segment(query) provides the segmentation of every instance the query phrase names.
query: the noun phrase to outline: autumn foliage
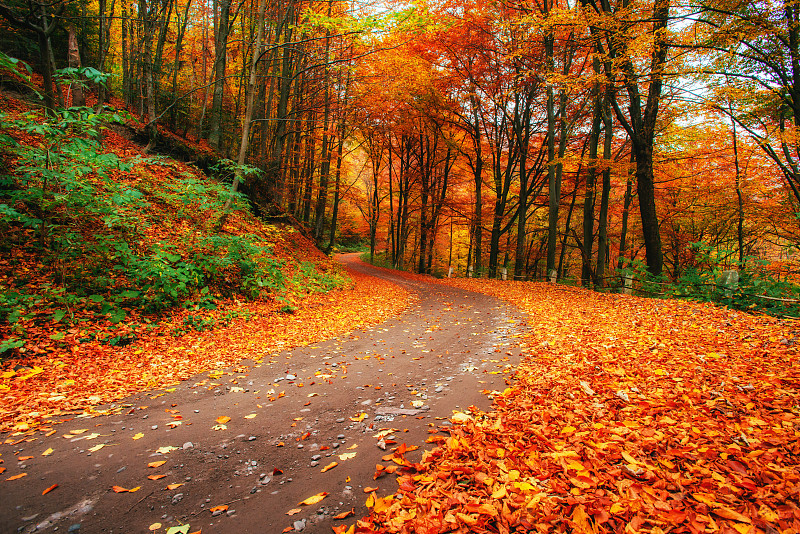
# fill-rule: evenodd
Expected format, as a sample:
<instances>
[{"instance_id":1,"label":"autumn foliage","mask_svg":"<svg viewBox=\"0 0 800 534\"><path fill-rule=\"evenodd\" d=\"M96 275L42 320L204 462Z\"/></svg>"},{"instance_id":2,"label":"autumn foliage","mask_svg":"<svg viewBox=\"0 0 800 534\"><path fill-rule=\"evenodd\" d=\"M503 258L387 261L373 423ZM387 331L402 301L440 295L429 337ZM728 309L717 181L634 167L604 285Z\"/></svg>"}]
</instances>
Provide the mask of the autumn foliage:
<instances>
[{"instance_id":1,"label":"autumn foliage","mask_svg":"<svg viewBox=\"0 0 800 534\"><path fill-rule=\"evenodd\" d=\"M101 415L125 409L121 406L107 405L136 392L169 387L200 372L238 366L245 354L254 362L269 360L282 350L347 333L355 328L377 324L408 306L410 295L395 285L352 272L354 287L324 294L313 294L295 300L298 310L294 313L278 313L275 304L270 302L253 302L230 307L248 314L227 326L203 332L191 331L177 338L171 335L172 330L181 325L186 313L177 313L134 345L122 349L100 344L72 344L70 349L28 358L5 360L0 371L0 431L16 431L16 436L38 430L50 431L50 425L80 415ZM18 371L13 371L17 365L25 365Z\"/></svg>"},{"instance_id":2,"label":"autumn foliage","mask_svg":"<svg viewBox=\"0 0 800 534\"><path fill-rule=\"evenodd\" d=\"M356 532L372 531L429 533L448 532L652 532L790 533L800 531L798 448L798 400L797 325L793 322L738 313L708 305L607 295L543 284L458 280L451 283L467 289L490 293L515 303L528 313L527 357L516 372L514 386L496 393L493 412L455 415L449 437L430 437L437 447L424 455L418 472L408 469L398 478L399 490L357 525Z\"/></svg>"}]
</instances>

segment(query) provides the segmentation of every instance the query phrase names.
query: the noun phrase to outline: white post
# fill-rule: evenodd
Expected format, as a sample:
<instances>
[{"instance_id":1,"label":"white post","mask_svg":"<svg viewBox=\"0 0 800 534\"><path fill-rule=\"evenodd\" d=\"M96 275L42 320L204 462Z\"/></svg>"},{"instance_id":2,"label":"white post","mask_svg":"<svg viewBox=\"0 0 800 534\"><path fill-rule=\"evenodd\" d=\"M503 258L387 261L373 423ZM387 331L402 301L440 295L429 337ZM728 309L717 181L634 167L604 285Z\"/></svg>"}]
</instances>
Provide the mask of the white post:
<instances>
[{"instance_id":1,"label":"white post","mask_svg":"<svg viewBox=\"0 0 800 534\"><path fill-rule=\"evenodd\" d=\"M624 286L623 293L627 295L632 295L632 288L633 278L632 274L626 274L624 278Z\"/></svg>"},{"instance_id":2,"label":"white post","mask_svg":"<svg viewBox=\"0 0 800 534\"><path fill-rule=\"evenodd\" d=\"M449 268L448 274L448 278L452 278L453 268L451 265Z\"/></svg>"},{"instance_id":3,"label":"white post","mask_svg":"<svg viewBox=\"0 0 800 534\"><path fill-rule=\"evenodd\" d=\"M505 281L506 279L507 281L507 268L503 267L501 270L501 279Z\"/></svg>"},{"instance_id":4,"label":"white post","mask_svg":"<svg viewBox=\"0 0 800 534\"><path fill-rule=\"evenodd\" d=\"M553 269L551 269L549 273L549 282L552 283L556 283L557 279L557 270Z\"/></svg>"},{"instance_id":5,"label":"white post","mask_svg":"<svg viewBox=\"0 0 800 534\"><path fill-rule=\"evenodd\" d=\"M473 270L472 266L469 266L467 270L467 276L468 278L472 278L473 276Z\"/></svg>"},{"instance_id":6,"label":"white post","mask_svg":"<svg viewBox=\"0 0 800 534\"><path fill-rule=\"evenodd\" d=\"M722 272L720 283L725 289L725 297L731 297L734 291L738 288L739 276L739 272L736 270L727 270Z\"/></svg>"}]
</instances>

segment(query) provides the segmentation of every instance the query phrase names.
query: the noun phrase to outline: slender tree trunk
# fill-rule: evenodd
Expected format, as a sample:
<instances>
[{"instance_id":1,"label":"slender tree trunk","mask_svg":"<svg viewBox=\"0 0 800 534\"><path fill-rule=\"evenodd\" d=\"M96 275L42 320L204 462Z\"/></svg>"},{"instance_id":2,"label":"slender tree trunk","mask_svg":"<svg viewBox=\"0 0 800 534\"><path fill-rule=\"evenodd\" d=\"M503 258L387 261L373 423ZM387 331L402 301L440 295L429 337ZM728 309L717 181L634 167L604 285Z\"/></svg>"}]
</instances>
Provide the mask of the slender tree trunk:
<instances>
[{"instance_id":1,"label":"slender tree trunk","mask_svg":"<svg viewBox=\"0 0 800 534\"><path fill-rule=\"evenodd\" d=\"M219 0L219 12L215 29L215 54L214 69L215 83L214 83L208 140L210 145L216 149L220 149L221 136L222 111L225 85L227 50L227 43L231 26L230 16L231 0Z\"/></svg>"},{"instance_id":2,"label":"slender tree trunk","mask_svg":"<svg viewBox=\"0 0 800 534\"><path fill-rule=\"evenodd\" d=\"M589 160L587 172L586 187L583 216L582 271L581 277L584 285L588 286L591 282L593 273L592 266L592 255L594 240L594 217L596 194L597 161L599 138L599 133L602 115L601 109L601 96L596 94L594 107L593 118L589 140Z\"/></svg>"},{"instance_id":3,"label":"slender tree trunk","mask_svg":"<svg viewBox=\"0 0 800 534\"><path fill-rule=\"evenodd\" d=\"M608 257L608 218L609 200L611 185L611 170L610 166L612 153L613 129L610 101L613 96L610 83L603 99L602 116L604 131L604 136L602 186L598 228L598 251L595 283L601 287L605 287L605 269Z\"/></svg>"},{"instance_id":4,"label":"slender tree trunk","mask_svg":"<svg viewBox=\"0 0 800 534\"><path fill-rule=\"evenodd\" d=\"M626 189L624 197L624 205L622 215L619 254L617 268L621 269L625 268L626 258L628 221L629 218L630 206L632 202L632 198L633 170L635 162L633 154L631 154L631 158L626 185Z\"/></svg>"},{"instance_id":5,"label":"slender tree trunk","mask_svg":"<svg viewBox=\"0 0 800 534\"><path fill-rule=\"evenodd\" d=\"M735 176L735 186L737 197L737 237L739 264L741 267L744 262L744 235L743 231L744 219L744 207L742 187L741 183L742 179L740 165L738 149L738 140L735 120L731 119L732 146L734 158Z\"/></svg>"},{"instance_id":6,"label":"slender tree trunk","mask_svg":"<svg viewBox=\"0 0 800 534\"><path fill-rule=\"evenodd\" d=\"M266 5L266 0L260 0L258 12L256 39L252 56L251 66L246 94L246 106L236 168L230 190L230 194L224 205L221 216L216 225L216 232L221 231L228 216L233 199L237 191L242 176L248 148L253 114L256 89L258 60L261 54L264 29L264 20Z\"/></svg>"}]
</instances>

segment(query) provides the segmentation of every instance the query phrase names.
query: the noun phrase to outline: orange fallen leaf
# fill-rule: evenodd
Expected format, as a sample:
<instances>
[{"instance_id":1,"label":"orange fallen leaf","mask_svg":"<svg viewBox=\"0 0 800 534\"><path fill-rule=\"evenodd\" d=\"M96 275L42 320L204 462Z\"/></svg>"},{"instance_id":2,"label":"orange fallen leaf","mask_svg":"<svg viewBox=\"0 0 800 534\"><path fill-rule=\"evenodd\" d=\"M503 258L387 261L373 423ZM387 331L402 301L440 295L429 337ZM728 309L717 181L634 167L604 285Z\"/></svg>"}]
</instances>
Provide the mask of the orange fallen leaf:
<instances>
[{"instance_id":1,"label":"orange fallen leaf","mask_svg":"<svg viewBox=\"0 0 800 534\"><path fill-rule=\"evenodd\" d=\"M58 484L54 484L42 491L42 495L44 495L52 491L58 487Z\"/></svg>"},{"instance_id":2,"label":"orange fallen leaf","mask_svg":"<svg viewBox=\"0 0 800 534\"><path fill-rule=\"evenodd\" d=\"M286 515L290 515L288 516L294 515L301 512L303 510L300 508L293 508L286 512Z\"/></svg>"},{"instance_id":3,"label":"orange fallen leaf","mask_svg":"<svg viewBox=\"0 0 800 534\"><path fill-rule=\"evenodd\" d=\"M165 464L166 462L166 460L162 460L160 461L155 461L148 463L148 468L156 468L161 466Z\"/></svg>"},{"instance_id":4,"label":"orange fallen leaf","mask_svg":"<svg viewBox=\"0 0 800 534\"><path fill-rule=\"evenodd\" d=\"M15 475L10 477L5 480L7 481L11 481L19 479L24 477L27 476L27 473L20 473L22 474Z\"/></svg>"},{"instance_id":5,"label":"orange fallen leaf","mask_svg":"<svg viewBox=\"0 0 800 534\"><path fill-rule=\"evenodd\" d=\"M25 461L34 458L34 456L21 456L16 458L19 461Z\"/></svg>"},{"instance_id":6,"label":"orange fallen leaf","mask_svg":"<svg viewBox=\"0 0 800 534\"><path fill-rule=\"evenodd\" d=\"M363 489L364 494L365 493L370 493L378 490L380 488L374 487L370 487L368 486Z\"/></svg>"},{"instance_id":7,"label":"orange fallen leaf","mask_svg":"<svg viewBox=\"0 0 800 534\"><path fill-rule=\"evenodd\" d=\"M229 507L228 505L219 505L213 507L209 509L210 512L225 511L227 511Z\"/></svg>"},{"instance_id":8,"label":"orange fallen leaf","mask_svg":"<svg viewBox=\"0 0 800 534\"><path fill-rule=\"evenodd\" d=\"M351 516L355 514L355 511L353 507L351 510L343 512L334 516L333 517L334 520L341 520Z\"/></svg>"},{"instance_id":9,"label":"orange fallen leaf","mask_svg":"<svg viewBox=\"0 0 800 534\"><path fill-rule=\"evenodd\" d=\"M231 418L227 416L220 416L216 418L216 422L219 424L225 424L231 420Z\"/></svg>"},{"instance_id":10,"label":"orange fallen leaf","mask_svg":"<svg viewBox=\"0 0 800 534\"><path fill-rule=\"evenodd\" d=\"M312 505L317 503L324 499L328 494L328 492L321 492L300 502L299 504Z\"/></svg>"},{"instance_id":11,"label":"orange fallen leaf","mask_svg":"<svg viewBox=\"0 0 800 534\"><path fill-rule=\"evenodd\" d=\"M149 475L147 478L151 480L157 480L163 478L164 478L168 475L164 474L157 474L155 475Z\"/></svg>"},{"instance_id":12,"label":"orange fallen leaf","mask_svg":"<svg viewBox=\"0 0 800 534\"><path fill-rule=\"evenodd\" d=\"M339 463L334 461L324 467L321 471L323 473L328 471L331 469L335 468L338 464Z\"/></svg>"},{"instance_id":13,"label":"orange fallen leaf","mask_svg":"<svg viewBox=\"0 0 800 534\"><path fill-rule=\"evenodd\" d=\"M166 486L166 490L173 490L185 484L183 483L173 483L175 484L170 484Z\"/></svg>"}]
</instances>

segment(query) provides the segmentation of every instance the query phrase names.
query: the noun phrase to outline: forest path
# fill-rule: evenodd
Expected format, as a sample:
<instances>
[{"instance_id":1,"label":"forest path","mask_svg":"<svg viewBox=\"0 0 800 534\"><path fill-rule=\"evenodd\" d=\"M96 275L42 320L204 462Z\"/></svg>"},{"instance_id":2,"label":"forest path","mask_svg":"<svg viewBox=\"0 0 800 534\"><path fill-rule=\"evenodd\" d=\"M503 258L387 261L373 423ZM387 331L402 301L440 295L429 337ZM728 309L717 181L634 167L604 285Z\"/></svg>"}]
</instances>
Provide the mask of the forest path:
<instances>
[{"instance_id":1,"label":"forest path","mask_svg":"<svg viewBox=\"0 0 800 534\"><path fill-rule=\"evenodd\" d=\"M330 534L332 525L347 524L368 513L364 488L372 486L381 497L397 490L394 475L372 480L376 465L400 443L421 446L406 456L413 462L419 459L429 434L445 428L454 409L488 408L491 402L482 390L504 390L506 378L519 358L518 340L526 319L518 309L498 299L364 264L353 254L340 257L348 269L390 281L417 295L417 301L404 313L377 326L279 353L272 365L260 365L248 360L218 376L197 375L171 390L146 392L121 401L133 406L126 413L91 419L76 419L58 426L55 435L34 442L0 446L6 467L17 458L28 476L21 480L0 482L0 532L64 531L85 533L146 532L157 522L161 533L180 525L191 525L186 532L221 533L274 533L289 529ZM321 491L329 494L315 505L297 504ZM355 514L342 522L332 516L355 508ZM378 447L380 430L385 430L386 451ZM114 493L111 486L116 486L137 491ZM211 514L212 507L228 505L228 509ZM323 473L322 469L334 461L339 465ZM43 496L42 491L54 484L59 487Z\"/></svg>"}]
</instances>

